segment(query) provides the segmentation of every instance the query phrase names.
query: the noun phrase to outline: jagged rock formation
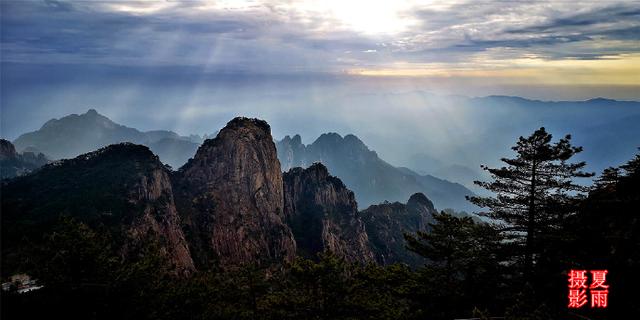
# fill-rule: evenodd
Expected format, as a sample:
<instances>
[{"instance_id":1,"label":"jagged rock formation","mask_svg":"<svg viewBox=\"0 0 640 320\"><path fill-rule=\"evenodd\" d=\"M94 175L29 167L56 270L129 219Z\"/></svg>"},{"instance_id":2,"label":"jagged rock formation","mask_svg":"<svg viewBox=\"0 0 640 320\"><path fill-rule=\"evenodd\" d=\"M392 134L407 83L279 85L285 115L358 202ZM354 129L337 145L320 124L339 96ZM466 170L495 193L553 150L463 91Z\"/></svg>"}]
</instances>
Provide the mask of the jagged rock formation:
<instances>
[{"instance_id":1,"label":"jagged rock formation","mask_svg":"<svg viewBox=\"0 0 640 320\"><path fill-rule=\"evenodd\" d=\"M120 246L120 251L125 258L141 247L153 243L157 244L161 253L171 261L178 272L191 272L194 267L175 206L169 172L154 154L146 147L127 143L109 146L70 160L63 160L49 164L33 174L10 181L2 186L2 235L4 252L16 252L24 242L37 241L63 215L72 217L92 227L106 227Z\"/></svg>"},{"instance_id":2,"label":"jagged rock formation","mask_svg":"<svg viewBox=\"0 0 640 320\"><path fill-rule=\"evenodd\" d=\"M276 144L279 160L281 164L283 171L286 171L292 168L299 167L307 167L305 152L306 146L302 143L300 135L297 134L292 137L288 135Z\"/></svg>"},{"instance_id":3,"label":"jagged rock formation","mask_svg":"<svg viewBox=\"0 0 640 320\"><path fill-rule=\"evenodd\" d=\"M15 158L17 154L14 145L10 142L4 139L0 139L0 160L4 160L8 159Z\"/></svg>"},{"instance_id":4,"label":"jagged rock formation","mask_svg":"<svg viewBox=\"0 0 640 320\"><path fill-rule=\"evenodd\" d=\"M390 203L389 202L371 206L361 212L362 218L365 224L373 253L377 262L381 264L390 264L399 262L406 263L413 267L419 266L424 262L423 258L406 249L405 244L404 233L414 233L420 230L427 230L428 223L433 222L433 213L437 213L430 200L423 193L416 193L410 197L406 205L398 202Z\"/></svg>"},{"instance_id":5,"label":"jagged rock formation","mask_svg":"<svg viewBox=\"0 0 640 320\"><path fill-rule=\"evenodd\" d=\"M369 247L369 240L362 221L357 210L357 205L353 192L347 189L340 179L329 175L327 168L319 162L306 169L294 168L285 173L283 177L284 182L285 212L286 220L294 234L299 255L313 258L318 253L328 250L350 261L368 262L373 260L373 255Z\"/></svg>"},{"instance_id":6,"label":"jagged rock formation","mask_svg":"<svg viewBox=\"0 0 640 320\"><path fill-rule=\"evenodd\" d=\"M4 139L0 139L0 179L11 178L25 174L37 169L49 162L45 155L39 152L25 151L21 154L16 152L14 145L10 142Z\"/></svg>"},{"instance_id":7,"label":"jagged rock formation","mask_svg":"<svg viewBox=\"0 0 640 320\"><path fill-rule=\"evenodd\" d=\"M179 208L187 225L187 231L199 263L205 266L216 260L221 266L236 266L248 263L271 263L291 260L295 255L296 246L291 231L284 221L283 185L280 167L269 125L262 120L243 118L235 118L222 129L215 139L206 140L194 156L176 175L176 182L178 186Z\"/></svg>"},{"instance_id":8,"label":"jagged rock formation","mask_svg":"<svg viewBox=\"0 0 640 320\"><path fill-rule=\"evenodd\" d=\"M70 216L92 227L107 228L125 259L147 244L159 246L161 252L182 272L208 269L215 266L226 268L252 264L270 266L293 260L296 254L312 258L319 252L330 251L350 261L363 262L377 261L384 264L404 262L414 266L421 263L420 258L406 251L403 233L425 229L434 211L433 204L422 194L413 194L407 204L389 203L372 206L359 213L355 196L339 178L329 175L329 169L319 162L306 169L296 167L283 175L268 123L261 120L235 117L212 139L206 140L186 165L172 173L147 147L126 143L112 145L73 159L50 163L35 173L2 183L2 240L9 253L19 251L23 239L38 239L63 215ZM340 151L358 166L379 158L353 136L343 138L351 145ZM0 144L0 161L17 157L14 149L9 142ZM318 155L328 154L334 142L329 141L312 147ZM299 136L290 141L303 149ZM288 162L299 163L300 159L293 157ZM336 135L326 139L343 139Z\"/></svg>"},{"instance_id":9,"label":"jagged rock formation","mask_svg":"<svg viewBox=\"0 0 640 320\"><path fill-rule=\"evenodd\" d=\"M305 167L315 162L321 162L328 168L331 173L342 180L348 188L354 191L359 205L365 208L370 205L386 201L403 201L416 192L426 193L441 208L453 208L457 210L473 211L474 207L464 198L474 194L462 185L427 175L420 175L408 169L395 167L381 159L376 152L369 149L357 136L349 134L343 137L336 133L324 133L311 144L304 146L299 135L292 137L287 136L282 140L277 142L278 155L284 171L297 166Z\"/></svg>"}]
</instances>

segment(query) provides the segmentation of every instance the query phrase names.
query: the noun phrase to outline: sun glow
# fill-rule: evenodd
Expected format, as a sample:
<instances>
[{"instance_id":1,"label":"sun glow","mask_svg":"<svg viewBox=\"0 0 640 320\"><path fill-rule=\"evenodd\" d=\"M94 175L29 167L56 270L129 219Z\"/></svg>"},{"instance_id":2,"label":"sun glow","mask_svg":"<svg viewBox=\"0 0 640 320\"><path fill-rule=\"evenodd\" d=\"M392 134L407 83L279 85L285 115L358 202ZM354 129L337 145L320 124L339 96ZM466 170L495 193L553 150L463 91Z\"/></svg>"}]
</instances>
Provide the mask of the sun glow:
<instances>
[{"instance_id":1,"label":"sun glow","mask_svg":"<svg viewBox=\"0 0 640 320\"><path fill-rule=\"evenodd\" d=\"M332 0L322 2L336 19L340 21L345 25L357 31L374 34L381 33L395 33L403 31L414 22L408 18L402 16L403 10L407 7L405 1L368 1L364 0L348 1Z\"/></svg>"},{"instance_id":2,"label":"sun glow","mask_svg":"<svg viewBox=\"0 0 640 320\"><path fill-rule=\"evenodd\" d=\"M373 35L380 34L396 34L406 30L417 21L409 15L408 16L406 10L411 7L409 1L403 0L394 1L340 0L327 0L323 1L296 1L283 5L279 5L279 7L296 12L306 17L311 21L319 19L325 19L332 22L327 25L327 29L336 28L343 28L347 30L352 30L360 33Z\"/></svg>"}]
</instances>

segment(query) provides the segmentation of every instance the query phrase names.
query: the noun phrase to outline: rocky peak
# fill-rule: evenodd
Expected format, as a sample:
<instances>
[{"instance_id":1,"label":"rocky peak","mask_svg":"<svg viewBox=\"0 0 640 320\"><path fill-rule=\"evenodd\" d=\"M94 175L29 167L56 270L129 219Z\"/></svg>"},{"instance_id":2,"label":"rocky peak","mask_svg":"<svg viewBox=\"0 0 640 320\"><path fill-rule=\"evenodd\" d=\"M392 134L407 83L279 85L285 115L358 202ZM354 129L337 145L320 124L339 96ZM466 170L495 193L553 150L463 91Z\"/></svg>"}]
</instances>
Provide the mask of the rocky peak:
<instances>
[{"instance_id":1,"label":"rocky peak","mask_svg":"<svg viewBox=\"0 0 640 320\"><path fill-rule=\"evenodd\" d=\"M9 141L4 139L0 139L0 160L11 159L16 157L16 151L14 145Z\"/></svg>"},{"instance_id":2,"label":"rocky peak","mask_svg":"<svg viewBox=\"0 0 640 320\"><path fill-rule=\"evenodd\" d=\"M353 148L369 151L368 147L366 146L362 140L361 140L356 136L352 134L348 134L344 136L344 143L348 145Z\"/></svg>"},{"instance_id":3,"label":"rocky peak","mask_svg":"<svg viewBox=\"0 0 640 320\"><path fill-rule=\"evenodd\" d=\"M435 209L433 204L423 193L419 192L414 194L408 199L407 206L410 208L414 208L415 210L430 211L435 211Z\"/></svg>"},{"instance_id":4,"label":"rocky peak","mask_svg":"<svg viewBox=\"0 0 640 320\"><path fill-rule=\"evenodd\" d=\"M291 140L291 143L294 145L302 145L301 135L297 134L296 135L295 134Z\"/></svg>"},{"instance_id":5,"label":"rocky peak","mask_svg":"<svg viewBox=\"0 0 640 320\"><path fill-rule=\"evenodd\" d=\"M214 139L206 140L191 160L179 170L177 177L184 210L191 233L199 235L197 239L193 239L199 255L199 261L205 264L215 260L223 266L236 266L248 263L270 263L291 260L295 255L295 243L289 227L284 223L283 183L281 171L269 125L263 120L244 118L235 118L228 123Z\"/></svg>"},{"instance_id":6,"label":"rocky peak","mask_svg":"<svg viewBox=\"0 0 640 320\"><path fill-rule=\"evenodd\" d=\"M347 189L340 179L329 175L327 168L322 163L315 163L307 169L294 168L284 174L285 208L286 221L291 228L295 237L299 255L313 258L318 252L330 251L350 261L364 262L373 260L373 256L369 248L369 241L362 221L357 210L357 205L353 192Z\"/></svg>"},{"instance_id":7,"label":"rocky peak","mask_svg":"<svg viewBox=\"0 0 640 320\"><path fill-rule=\"evenodd\" d=\"M329 173L327 167L323 164L319 162L315 162L305 170L304 170L309 177L314 180L315 183L320 183L323 181L327 181L329 178ZM300 168L295 168L298 169L302 169Z\"/></svg>"},{"instance_id":8,"label":"rocky peak","mask_svg":"<svg viewBox=\"0 0 640 320\"><path fill-rule=\"evenodd\" d=\"M278 157L281 163L281 170L286 171L295 167L305 167L307 162L305 155L305 145L302 144L301 136L297 134L292 137L288 135L281 140L276 143L277 149Z\"/></svg>"},{"instance_id":9,"label":"rocky peak","mask_svg":"<svg viewBox=\"0 0 640 320\"><path fill-rule=\"evenodd\" d=\"M302 143L301 137L298 133L292 137L288 135L287 135L278 143L281 143L291 148L304 148L304 146Z\"/></svg>"},{"instance_id":10,"label":"rocky peak","mask_svg":"<svg viewBox=\"0 0 640 320\"><path fill-rule=\"evenodd\" d=\"M327 144L338 143L343 139L341 135L335 132L327 132L329 133L324 133L319 136L314 143L321 144Z\"/></svg>"},{"instance_id":11,"label":"rocky peak","mask_svg":"<svg viewBox=\"0 0 640 320\"><path fill-rule=\"evenodd\" d=\"M425 261L421 257L407 250L405 246L404 234L419 231L426 231L429 223L433 221L432 214L436 212L430 200L423 193L415 193L410 198L406 204L398 202L373 205L361 212L362 218L365 223L367 231L375 257L376 261L382 264L390 264L398 262L405 263L413 267L419 266Z\"/></svg>"},{"instance_id":12,"label":"rocky peak","mask_svg":"<svg viewBox=\"0 0 640 320\"><path fill-rule=\"evenodd\" d=\"M118 125L108 118L100 114L94 109L90 109L83 114L72 114L59 119L52 119L48 121L43 125L41 129L49 129L72 126L97 125L107 127L113 127Z\"/></svg>"},{"instance_id":13,"label":"rocky peak","mask_svg":"<svg viewBox=\"0 0 640 320\"><path fill-rule=\"evenodd\" d=\"M261 135L261 137L271 136L271 129L269 125L266 121L260 119L243 117L236 117L227 123L224 129L220 131L219 136L229 132L242 131L248 132L251 131Z\"/></svg>"}]
</instances>

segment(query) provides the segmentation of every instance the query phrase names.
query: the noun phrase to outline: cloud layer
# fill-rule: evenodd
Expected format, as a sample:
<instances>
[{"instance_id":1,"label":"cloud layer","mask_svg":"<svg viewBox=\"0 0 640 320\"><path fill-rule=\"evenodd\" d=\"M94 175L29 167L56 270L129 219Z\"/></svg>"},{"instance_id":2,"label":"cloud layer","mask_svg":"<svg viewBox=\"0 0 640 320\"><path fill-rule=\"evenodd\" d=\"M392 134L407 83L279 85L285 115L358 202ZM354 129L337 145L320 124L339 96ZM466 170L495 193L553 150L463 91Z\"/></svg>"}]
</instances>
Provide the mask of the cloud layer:
<instances>
[{"instance_id":1,"label":"cloud layer","mask_svg":"<svg viewBox=\"0 0 640 320\"><path fill-rule=\"evenodd\" d=\"M388 2L354 1L206 1L202 0L168 1L74 1L52 0L34 1L2 0L2 62L57 64L97 64L139 66L195 66L211 72L302 73L308 72L367 74L360 71L395 70L398 75L411 75L416 70L431 71L452 70L456 72L516 69L534 63L541 65L549 61L630 59L640 54L640 3L633 1L576 2L562 1L454 1L439 5L409 1Z\"/></svg>"}]
</instances>

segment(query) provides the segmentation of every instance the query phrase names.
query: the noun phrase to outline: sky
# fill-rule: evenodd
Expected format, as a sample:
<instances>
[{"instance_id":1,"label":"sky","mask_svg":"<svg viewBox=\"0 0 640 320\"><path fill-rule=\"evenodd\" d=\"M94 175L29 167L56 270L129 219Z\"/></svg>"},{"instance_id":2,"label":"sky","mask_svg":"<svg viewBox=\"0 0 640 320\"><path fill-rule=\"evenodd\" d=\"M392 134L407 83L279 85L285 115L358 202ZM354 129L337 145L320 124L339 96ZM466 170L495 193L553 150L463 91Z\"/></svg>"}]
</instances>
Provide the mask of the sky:
<instances>
[{"instance_id":1,"label":"sky","mask_svg":"<svg viewBox=\"0 0 640 320\"><path fill-rule=\"evenodd\" d=\"M446 108L437 112L438 118L419 118L434 115L421 109L430 102L414 92L472 96L506 95L545 100L584 100L600 97L623 100L640 100L640 1L506 1L502 0L434 1L384 1L334 0L312 1L113 0L0 0L0 68L1 136L10 139L39 128L47 120L93 108L120 123L143 130L170 129L182 134L215 132L233 116L244 115L268 119L278 139L287 134L301 133L308 144L322 132L354 133L391 158L399 149L390 147L405 135L427 136L426 127L447 131L441 127L464 128L472 120L449 103L436 101ZM440 143L454 143L444 137ZM373 107L371 97L378 97Z\"/></svg>"},{"instance_id":2,"label":"sky","mask_svg":"<svg viewBox=\"0 0 640 320\"><path fill-rule=\"evenodd\" d=\"M370 1L350 0L298 1L129 0L2 0L2 62L37 64L68 64L143 67L195 67L207 72L279 74L331 74L370 77L400 77L474 79L489 79L500 83L536 85L601 85L638 86L640 66L640 3L636 1L476 1Z\"/></svg>"}]
</instances>

